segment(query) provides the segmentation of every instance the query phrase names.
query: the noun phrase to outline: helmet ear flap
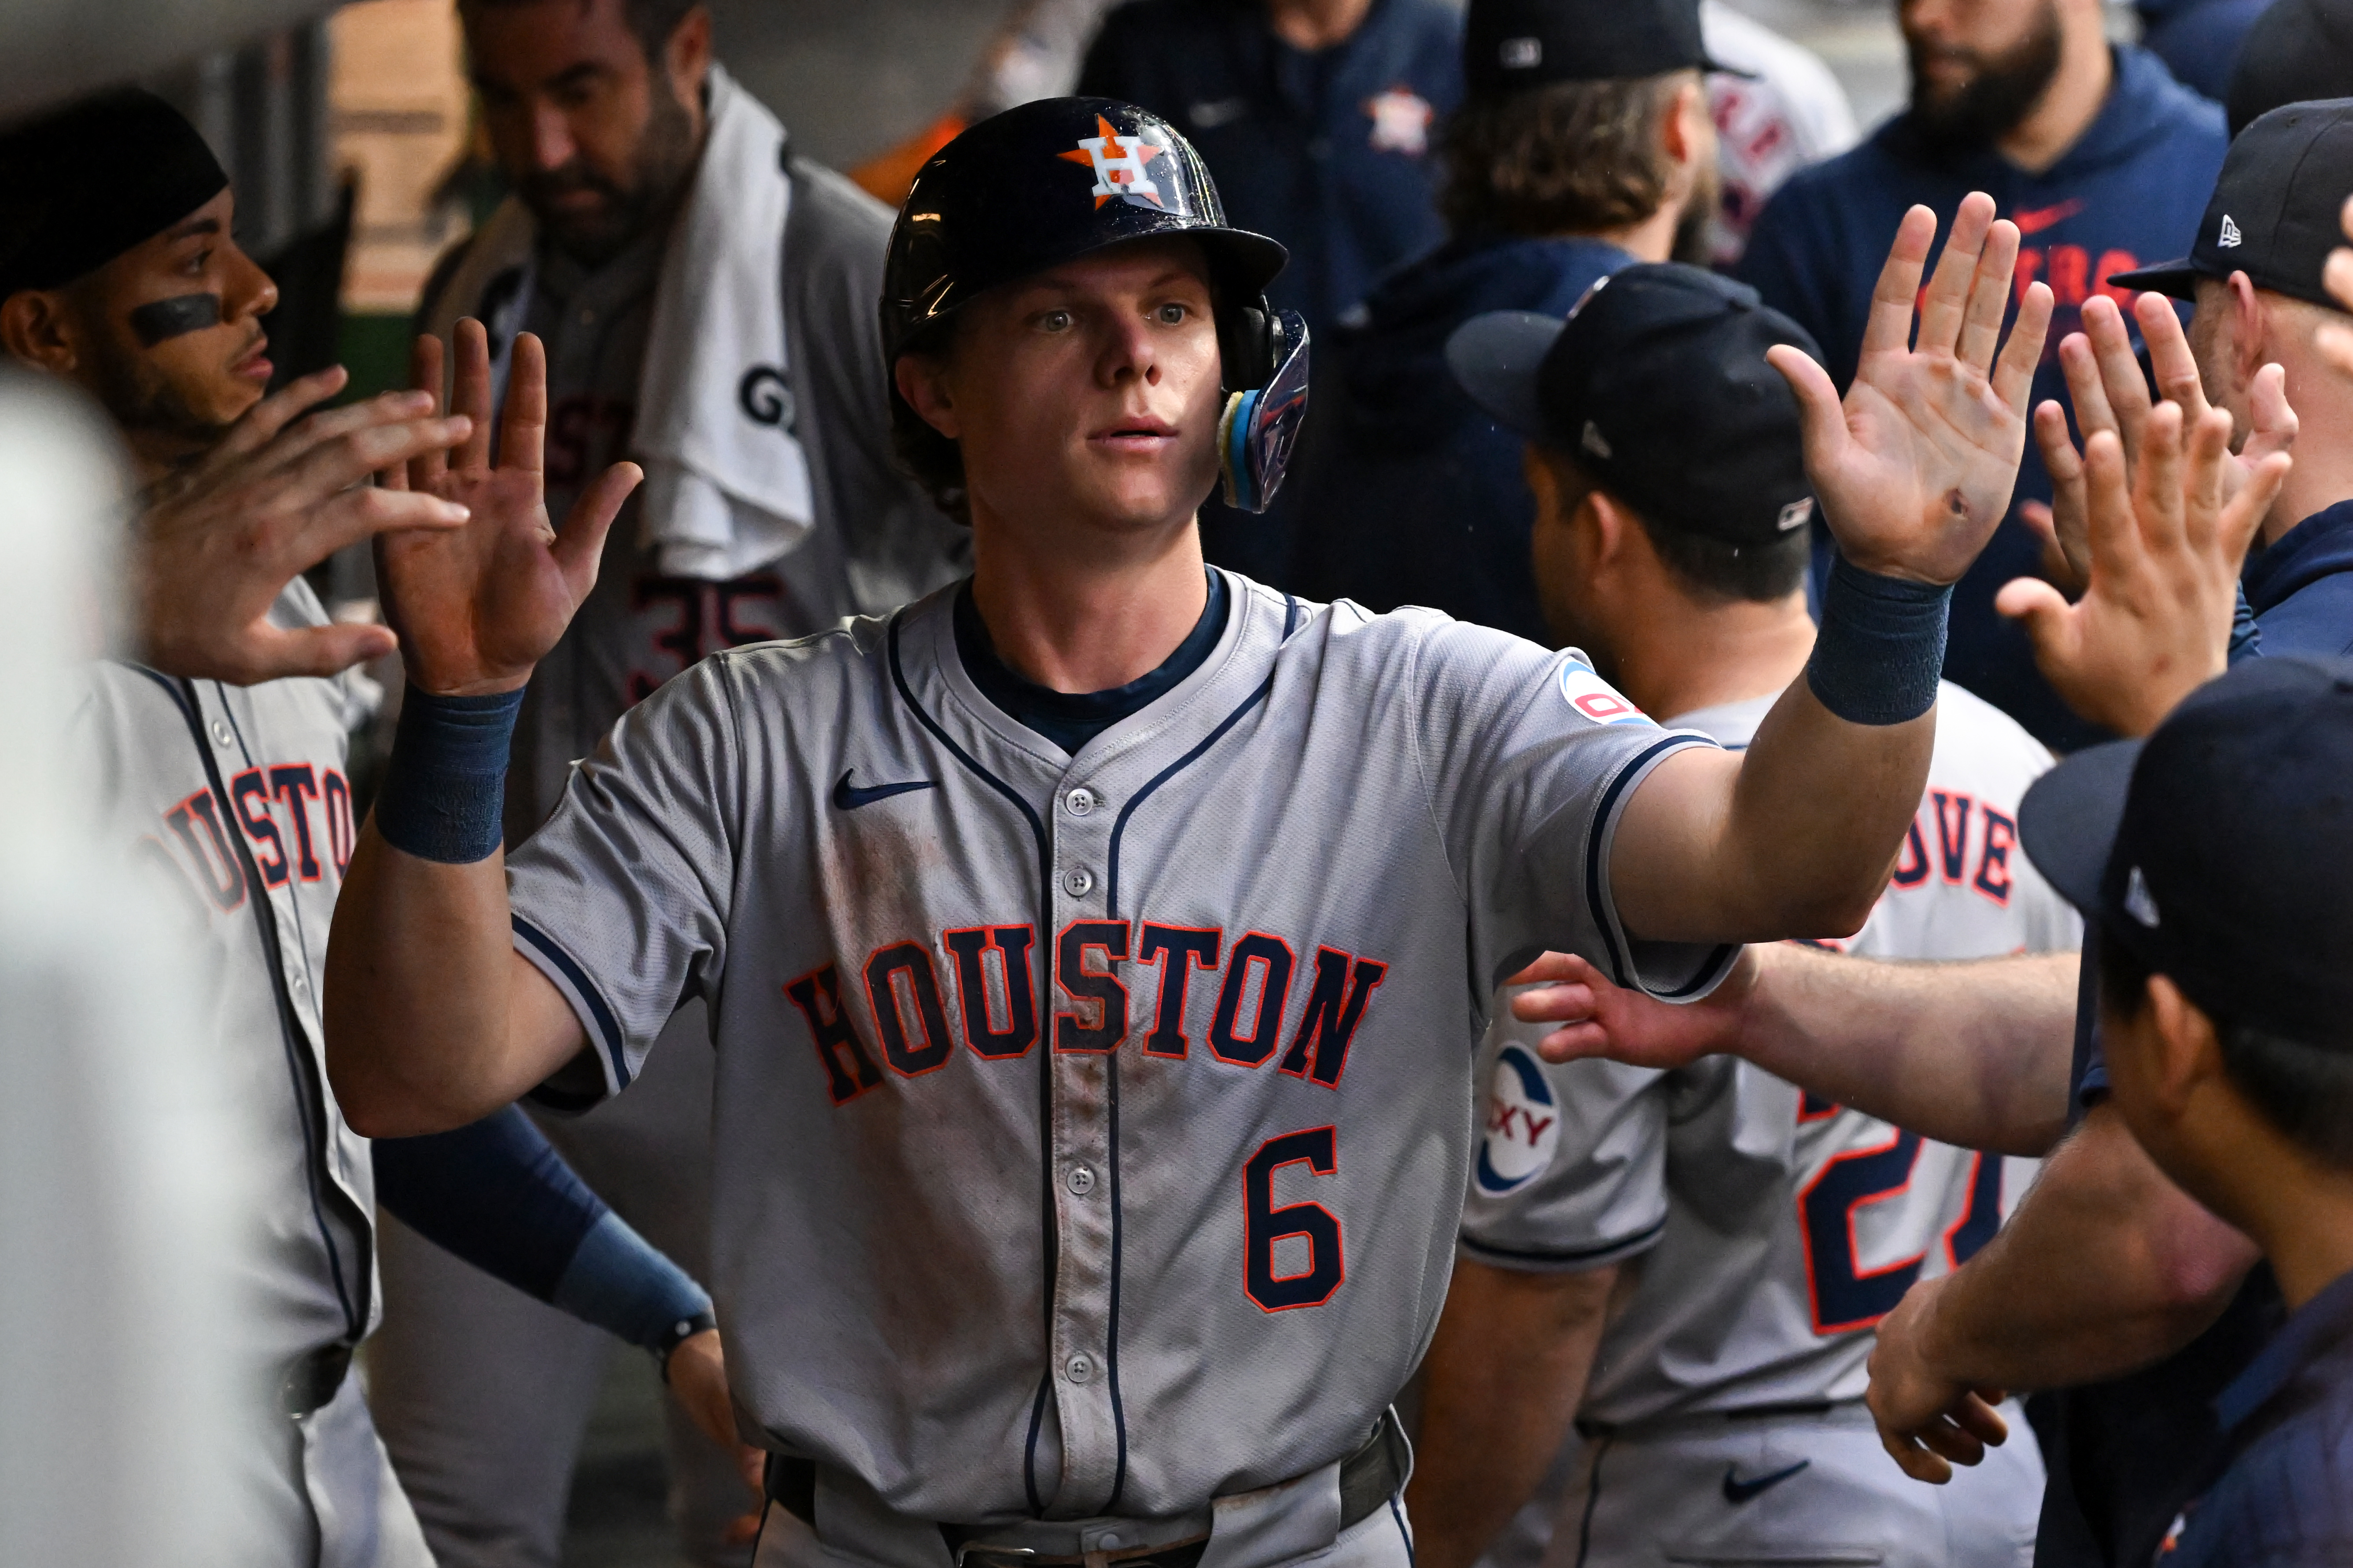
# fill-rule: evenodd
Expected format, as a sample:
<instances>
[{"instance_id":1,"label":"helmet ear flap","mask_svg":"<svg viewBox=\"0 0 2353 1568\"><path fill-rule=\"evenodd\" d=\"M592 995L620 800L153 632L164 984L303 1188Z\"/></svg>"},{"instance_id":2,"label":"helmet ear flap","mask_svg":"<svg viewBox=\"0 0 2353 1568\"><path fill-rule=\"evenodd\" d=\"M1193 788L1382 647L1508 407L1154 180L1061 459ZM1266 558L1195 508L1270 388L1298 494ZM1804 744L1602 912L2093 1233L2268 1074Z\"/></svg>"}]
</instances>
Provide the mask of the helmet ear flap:
<instances>
[{"instance_id":1,"label":"helmet ear flap","mask_svg":"<svg viewBox=\"0 0 2353 1568\"><path fill-rule=\"evenodd\" d=\"M1230 393L1263 387L1272 377L1282 355L1282 330L1279 321L1261 297L1250 305L1230 307L1219 313L1218 334L1224 385Z\"/></svg>"}]
</instances>

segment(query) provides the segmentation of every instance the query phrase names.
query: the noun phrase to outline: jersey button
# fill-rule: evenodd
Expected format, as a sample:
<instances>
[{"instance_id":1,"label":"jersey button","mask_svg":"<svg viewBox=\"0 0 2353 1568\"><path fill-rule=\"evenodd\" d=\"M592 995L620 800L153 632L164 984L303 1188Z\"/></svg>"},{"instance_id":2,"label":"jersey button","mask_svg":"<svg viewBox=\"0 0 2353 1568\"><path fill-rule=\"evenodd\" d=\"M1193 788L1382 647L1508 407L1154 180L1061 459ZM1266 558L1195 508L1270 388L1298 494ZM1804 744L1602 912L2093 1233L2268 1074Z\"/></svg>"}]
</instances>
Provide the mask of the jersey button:
<instances>
[{"instance_id":1,"label":"jersey button","mask_svg":"<svg viewBox=\"0 0 2353 1568\"><path fill-rule=\"evenodd\" d=\"M1075 1384L1085 1384L1092 1379L1096 1368L1092 1357L1083 1352L1077 1352L1069 1357L1065 1364L1066 1378Z\"/></svg>"},{"instance_id":2,"label":"jersey button","mask_svg":"<svg viewBox=\"0 0 2353 1568\"><path fill-rule=\"evenodd\" d=\"M1065 796L1066 810L1074 816L1083 817L1092 814L1098 803L1094 793L1087 787L1081 786L1070 790Z\"/></svg>"},{"instance_id":3,"label":"jersey button","mask_svg":"<svg viewBox=\"0 0 2353 1568\"><path fill-rule=\"evenodd\" d=\"M1085 1196L1092 1191L1096 1184L1095 1174L1090 1166L1078 1164L1071 1167L1066 1176L1066 1184L1070 1192L1075 1195Z\"/></svg>"},{"instance_id":4,"label":"jersey button","mask_svg":"<svg viewBox=\"0 0 2353 1568\"><path fill-rule=\"evenodd\" d=\"M1083 867L1071 868L1063 876L1061 882L1064 891L1072 898L1082 898L1091 891L1094 884L1092 873Z\"/></svg>"},{"instance_id":5,"label":"jersey button","mask_svg":"<svg viewBox=\"0 0 2353 1568\"><path fill-rule=\"evenodd\" d=\"M232 730L225 721L216 718L210 724L210 733L216 745L224 749L229 748L233 743L234 737Z\"/></svg>"}]
</instances>

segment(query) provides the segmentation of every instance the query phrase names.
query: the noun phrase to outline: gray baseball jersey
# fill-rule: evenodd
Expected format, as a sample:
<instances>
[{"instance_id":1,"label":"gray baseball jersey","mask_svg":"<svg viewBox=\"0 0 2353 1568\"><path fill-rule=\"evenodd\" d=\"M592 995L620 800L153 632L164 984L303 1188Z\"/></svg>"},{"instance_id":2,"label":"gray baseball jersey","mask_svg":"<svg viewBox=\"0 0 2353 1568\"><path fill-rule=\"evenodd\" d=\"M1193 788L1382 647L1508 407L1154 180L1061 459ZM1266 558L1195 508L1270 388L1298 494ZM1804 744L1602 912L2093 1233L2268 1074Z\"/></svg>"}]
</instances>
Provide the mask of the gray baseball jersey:
<instances>
[{"instance_id":1,"label":"gray baseball jersey","mask_svg":"<svg viewBox=\"0 0 2353 1568\"><path fill-rule=\"evenodd\" d=\"M1810 1095L1751 1065L1724 1056L1668 1074L1603 1062L1544 1065L1534 1049L1545 1029L1518 1024L1500 1009L1483 1052L1489 1102L1461 1237L1466 1256L1525 1271L1584 1268L1639 1255L1640 1285L1604 1335L1581 1415L1615 1426L1671 1415L1860 1397L1873 1328L1916 1279L1956 1268L1992 1235L2004 1213L2003 1160L1935 1142ZM1943 686L1927 790L1886 893L1844 950L1880 958L1959 959L2077 946L2080 921L2016 849L2017 802L2052 757L2008 716L1957 687ZM1772 698L1688 714L1675 722L1743 747L1772 702Z\"/></svg>"},{"instance_id":2,"label":"gray baseball jersey","mask_svg":"<svg viewBox=\"0 0 2353 1568\"><path fill-rule=\"evenodd\" d=\"M1029 1517L1174 1516L1329 1465L1356 1447L1419 1358L1444 1294L1472 1147L1473 1050L1497 980L1540 947L1569 948L1660 994L1696 994L1729 965L1728 948L1630 945L1608 896L1608 854L1625 800L1662 757L1706 739L1661 731L1570 657L1431 614L1306 605L1229 574L1233 609L1202 667L1071 755L1011 720L976 688L955 650L950 588L883 620L709 658L634 710L575 775L549 824L510 860L517 949L570 999L610 1091L624 1088L681 997L705 999L716 1048L713 1279L737 1399L778 1447L851 1477L900 1515L977 1524Z\"/></svg>"},{"instance_id":3,"label":"gray baseball jersey","mask_svg":"<svg viewBox=\"0 0 2353 1568\"><path fill-rule=\"evenodd\" d=\"M74 717L73 743L95 760L100 822L166 906L179 912L204 990L195 1005L208 1037L223 1042L222 1058L240 1078L238 1102L264 1109L266 1186L258 1194L267 1249L253 1328L263 1352L279 1364L339 1339L355 1342L373 1324L373 1176L366 1142L347 1128L327 1088L317 997L332 907L354 842L353 812L343 768L347 732L374 694L362 677L281 679L247 688L169 679L131 665L93 665ZM297 578L272 613L280 625L323 625L325 618L309 587Z\"/></svg>"}]
</instances>

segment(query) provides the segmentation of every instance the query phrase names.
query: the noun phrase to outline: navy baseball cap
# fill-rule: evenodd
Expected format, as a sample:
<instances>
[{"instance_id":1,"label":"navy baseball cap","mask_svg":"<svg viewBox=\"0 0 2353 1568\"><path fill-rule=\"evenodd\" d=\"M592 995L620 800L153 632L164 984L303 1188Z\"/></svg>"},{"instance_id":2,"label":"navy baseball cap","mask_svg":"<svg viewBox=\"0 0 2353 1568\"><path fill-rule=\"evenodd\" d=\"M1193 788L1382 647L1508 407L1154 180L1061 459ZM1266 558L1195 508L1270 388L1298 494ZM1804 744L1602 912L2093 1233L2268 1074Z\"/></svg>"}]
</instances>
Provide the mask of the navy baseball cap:
<instances>
[{"instance_id":1,"label":"navy baseball cap","mask_svg":"<svg viewBox=\"0 0 2353 1568\"><path fill-rule=\"evenodd\" d=\"M1698 0L1471 0L1463 24L1463 68L1467 89L1473 96L1491 97L1557 82L1642 79L1684 68L1744 75L1709 58L1703 41Z\"/></svg>"},{"instance_id":2,"label":"navy baseball cap","mask_svg":"<svg viewBox=\"0 0 2353 1568\"><path fill-rule=\"evenodd\" d=\"M1764 354L1774 343L1791 343L1820 361L1820 350L1802 326L1764 305L1754 289L1696 267L1666 263L1632 265L1598 282L1566 320L1520 310L1483 313L1459 327L1447 343L1448 366L1475 404L1513 432L1572 458L1595 482L1652 522L1737 546L1770 542L1808 523L1814 510L1810 483L1803 466L1798 400Z\"/></svg>"},{"instance_id":3,"label":"navy baseball cap","mask_svg":"<svg viewBox=\"0 0 2353 1568\"><path fill-rule=\"evenodd\" d=\"M2353 79L2353 10L2342 0L2277 0L2254 19L2242 38L2225 90L2226 123L2234 137L2263 114L2282 105L2337 97Z\"/></svg>"},{"instance_id":4,"label":"navy baseball cap","mask_svg":"<svg viewBox=\"0 0 2353 1568\"><path fill-rule=\"evenodd\" d=\"M2323 265L2331 249L2344 241L2338 210L2353 185L2353 98L2284 105L2257 118L2232 141L2190 251L2185 258L2108 277L2109 283L2193 301L2199 279L2222 279L2243 269L2256 287L2333 309L2342 309L2321 285Z\"/></svg>"},{"instance_id":5,"label":"navy baseball cap","mask_svg":"<svg viewBox=\"0 0 2353 1568\"><path fill-rule=\"evenodd\" d=\"M2353 658L2282 656L2250 658L2190 695L2146 741L2117 742L2073 754L2035 782L2021 803L2020 838L2031 860L2062 894L2155 972L2168 975L2209 1015L2318 1047L2347 1039L2353 1025Z\"/></svg>"}]
</instances>

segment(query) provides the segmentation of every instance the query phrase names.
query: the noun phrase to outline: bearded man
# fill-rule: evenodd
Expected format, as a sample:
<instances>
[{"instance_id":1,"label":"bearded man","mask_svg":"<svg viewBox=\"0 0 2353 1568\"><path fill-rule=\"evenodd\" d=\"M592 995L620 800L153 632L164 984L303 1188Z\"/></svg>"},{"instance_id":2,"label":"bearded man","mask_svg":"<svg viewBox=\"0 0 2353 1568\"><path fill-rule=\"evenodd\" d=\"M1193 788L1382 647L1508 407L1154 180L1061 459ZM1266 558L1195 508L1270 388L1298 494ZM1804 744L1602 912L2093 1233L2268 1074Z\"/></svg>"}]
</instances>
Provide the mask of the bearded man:
<instances>
[{"instance_id":1,"label":"bearded man","mask_svg":"<svg viewBox=\"0 0 2353 1568\"><path fill-rule=\"evenodd\" d=\"M1910 59L1911 101L1856 150L1794 175L1762 213L1737 274L1814 335L1841 387L1852 378L1886 237L1915 202L1949 216L1968 191L1986 190L2022 234L2018 279L2049 283L2057 310L2033 397L2068 400L2054 346L2076 326L2083 303L2100 293L2117 299L2130 321L2130 296L2105 280L2151 258L2181 255L2194 237L2228 142L2220 109L2178 84L2153 54L2105 40L2100 0L1902 0L1896 10ZM2010 515L1955 593L1946 675L2007 710L2043 741L2064 751L2095 737L2042 681L2023 632L1994 614L1992 596L2004 582L2036 571L2043 553L2035 520L2052 490L2038 451L2028 451ZM1826 563L1828 542L1817 530L1817 572Z\"/></svg>"}]
</instances>

